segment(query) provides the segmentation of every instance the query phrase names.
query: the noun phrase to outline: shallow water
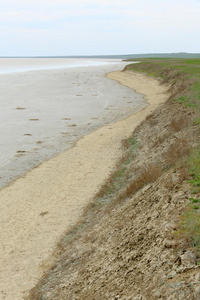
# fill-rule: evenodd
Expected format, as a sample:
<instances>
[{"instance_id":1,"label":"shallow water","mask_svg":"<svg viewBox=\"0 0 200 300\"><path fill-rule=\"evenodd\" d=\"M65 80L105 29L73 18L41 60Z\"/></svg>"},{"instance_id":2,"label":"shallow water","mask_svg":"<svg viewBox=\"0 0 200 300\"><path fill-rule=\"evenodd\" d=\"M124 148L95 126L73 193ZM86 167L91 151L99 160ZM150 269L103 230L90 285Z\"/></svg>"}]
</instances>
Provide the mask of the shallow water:
<instances>
[{"instance_id":1,"label":"shallow water","mask_svg":"<svg viewBox=\"0 0 200 300\"><path fill-rule=\"evenodd\" d=\"M22 175L35 166L72 146L77 139L103 125L117 120L122 119L146 106L146 104L142 96L133 92L133 90L105 77L107 72L123 69L127 63L114 61L110 62L107 61L100 66L74 67L76 66L66 68L46 70L31 71L16 73L4 74L0 75L0 99L1 103L0 118L0 134L1 138L0 145L0 188L17 177Z\"/></svg>"}]
</instances>

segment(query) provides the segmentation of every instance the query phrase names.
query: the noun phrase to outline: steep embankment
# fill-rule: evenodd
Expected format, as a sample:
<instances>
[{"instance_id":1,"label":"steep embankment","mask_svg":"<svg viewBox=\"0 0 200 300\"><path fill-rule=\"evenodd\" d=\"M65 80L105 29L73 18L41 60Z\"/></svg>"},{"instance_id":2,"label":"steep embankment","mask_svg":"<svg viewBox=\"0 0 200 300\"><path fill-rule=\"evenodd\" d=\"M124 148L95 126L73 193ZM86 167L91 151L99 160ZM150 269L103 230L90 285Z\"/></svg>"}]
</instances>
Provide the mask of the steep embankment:
<instances>
[{"instance_id":1,"label":"steep embankment","mask_svg":"<svg viewBox=\"0 0 200 300\"><path fill-rule=\"evenodd\" d=\"M190 150L197 147L200 134L198 117L199 113L197 107L179 103L191 86L191 78L174 70L165 68L165 82L171 83L171 98L142 122L130 138L124 142L124 156L107 183L101 189L87 209L81 222L64 236L57 249L58 260L50 270L31 292L29 299L146 299L200 299L200 292L199 239L199 223L196 221L196 236L193 229L194 219L199 217L199 189L197 183L194 189L188 180L193 178L191 183L195 185L195 181L199 175L195 166L199 161L193 162L193 169L192 178L189 171L192 158ZM141 65L137 68L144 69L152 73L152 65ZM159 73L158 69L163 71L163 67L154 66L154 72ZM188 223L192 224L192 233L188 228ZM179 98L179 102L172 101L173 97Z\"/></svg>"}]
</instances>

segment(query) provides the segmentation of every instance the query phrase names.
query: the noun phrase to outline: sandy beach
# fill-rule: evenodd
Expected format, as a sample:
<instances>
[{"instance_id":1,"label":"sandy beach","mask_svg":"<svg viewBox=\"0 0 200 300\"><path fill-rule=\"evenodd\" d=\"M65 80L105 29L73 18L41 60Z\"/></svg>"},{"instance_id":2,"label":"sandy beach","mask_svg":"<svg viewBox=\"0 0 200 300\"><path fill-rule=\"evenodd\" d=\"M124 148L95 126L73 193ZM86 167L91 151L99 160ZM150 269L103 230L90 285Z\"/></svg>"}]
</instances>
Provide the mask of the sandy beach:
<instances>
[{"instance_id":1,"label":"sandy beach","mask_svg":"<svg viewBox=\"0 0 200 300\"><path fill-rule=\"evenodd\" d=\"M0 191L0 199L2 208L0 212L0 230L1 237L0 260L1 267L0 274L1 280L0 299L22 299L28 290L32 288L42 274L55 245L62 233L77 222L81 215L84 207L88 204L112 171L123 153L122 141L127 138L142 121L163 102L167 100L167 87L161 86L158 81L137 73L117 71L108 75L109 79L117 81L122 85L126 86L144 95L148 104L146 108L122 120L106 125L83 137L70 149L35 168L8 186Z\"/></svg>"}]
</instances>

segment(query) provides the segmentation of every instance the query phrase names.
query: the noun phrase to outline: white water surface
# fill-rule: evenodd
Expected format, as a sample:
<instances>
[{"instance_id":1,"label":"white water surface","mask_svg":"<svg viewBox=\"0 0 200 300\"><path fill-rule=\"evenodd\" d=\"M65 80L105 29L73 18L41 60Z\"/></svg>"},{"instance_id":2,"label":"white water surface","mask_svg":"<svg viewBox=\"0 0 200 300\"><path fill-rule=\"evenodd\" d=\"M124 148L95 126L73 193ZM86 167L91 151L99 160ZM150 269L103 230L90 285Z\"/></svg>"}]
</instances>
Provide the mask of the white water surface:
<instances>
[{"instance_id":1,"label":"white water surface","mask_svg":"<svg viewBox=\"0 0 200 300\"><path fill-rule=\"evenodd\" d=\"M29 170L44 161L64 151L73 145L76 140L103 125L122 119L146 106L143 96L133 92L130 88L121 85L117 82L106 78L105 73L123 69L127 63L116 60L95 60L45 59L8 59L7 67L4 60L4 73L0 75L0 179L0 187L4 186L19 176L21 176Z\"/></svg>"},{"instance_id":2,"label":"white water surface","mask_svg":"<svg viewBox=\"0 0 200 300\"><path fill-rule=\"evenodd\" d=\"M30 71L36 70L40 70L61 69L78 67L95 66L99 66L119 62L122 60L118 59L114 60L115 59L95 59L91 58L86 59L78 58L4 58L0 57L0 74L1 74Z\"/></svg>"}]
</instances>

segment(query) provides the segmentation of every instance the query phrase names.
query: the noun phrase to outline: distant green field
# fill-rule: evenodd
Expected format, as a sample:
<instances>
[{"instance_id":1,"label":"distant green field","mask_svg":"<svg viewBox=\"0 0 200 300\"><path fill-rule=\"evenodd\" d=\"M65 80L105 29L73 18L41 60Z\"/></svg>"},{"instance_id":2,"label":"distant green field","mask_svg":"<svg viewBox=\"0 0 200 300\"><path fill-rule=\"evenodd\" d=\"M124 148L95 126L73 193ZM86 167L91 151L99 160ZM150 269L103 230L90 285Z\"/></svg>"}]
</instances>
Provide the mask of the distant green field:
<instances>
[{"instance_id":1,"label":"distant green field","mask_svg":"<svg viewBox=\"0 0 200 300\"><path fill-rule=\"evenodd\" d=\"M138 58L147 58L151 59L156 58L188 58L200 58L200 53L187 53L181 52L183 53L160 53L142 54L123 55L127 57L127 59Z\"/></svg>"},{"instance_id":2,"label":"distant green field","mask_svg":"<svg viewBox=\"0 0 200 300\"><path fill-rule=\"evenodd\" d=\"M126 67L127 70L132 70L146 73L153 76L163 78L163 80L169 81L169 83L173 83L176 79L181 77L182 84L186 87L185 88L184 92L181 96L173 100L185 104L186 107L190 107L195 109L200 112L200 58L192 59L174 59L164 58L160 59L156 58L146 59L140 59L140 64L131 64ZM129 61L138 61L138 59L133 59Z\"/></svg>"},{"instance_id":3,"label":"distant green field","mask_svg":"<svg viewBox=\"0 0 200 300\"><path fill-rule=\"evenodd\" d=\"M200 77L200 58L196 58L194 59L190 58L186 59L178 58L143 58L139 59L130 59L127 61L139 61L142 63L140 64L133 64L128 66L128 68L133 70L144 71L145 73L145 69L154 69L154 74L151 75L159 76L163 77L165 72L163 72L163 67L174 69L178 70L179 72L188 74L197 81L197 77ZM152 63L152 68L151 66Z\"/></svg>"}]
</instances>

